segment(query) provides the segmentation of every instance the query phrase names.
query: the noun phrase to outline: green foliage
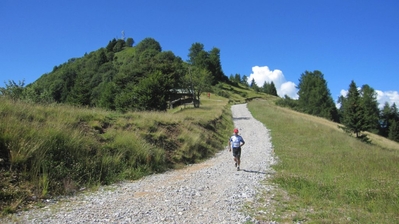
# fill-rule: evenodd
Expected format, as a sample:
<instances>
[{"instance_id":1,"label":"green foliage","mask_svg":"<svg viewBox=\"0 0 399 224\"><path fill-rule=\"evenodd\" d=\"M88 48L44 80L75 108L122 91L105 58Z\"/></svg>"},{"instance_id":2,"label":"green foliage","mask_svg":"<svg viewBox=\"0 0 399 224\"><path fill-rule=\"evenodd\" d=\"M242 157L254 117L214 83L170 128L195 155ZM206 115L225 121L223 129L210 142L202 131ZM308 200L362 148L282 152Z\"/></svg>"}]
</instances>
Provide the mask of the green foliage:
<instances>
[{"instance_id":1,"label":"green foliage","mask_svg":"<svg viewBox=\"0 0 399 224\"><path fill-rule=\"evenodd\" d=\"M338 113L332 98L323 74L319 71L316 70L312 72L306 71L301 75L299 80L298 89L298 94L299 96L298 103L300 110L308 114L322 117L331 120L338 122Z\"/></svg>"},{"instance_id":2,"label":"green foliage","mask_svg":"<svg viewBox=\"0 0 399 224\"><path fill-rule=\"evenodd\" d=\"M346 132L350 133L354 133L356 137L365 140L367 140L364 133L363 135L362 133L367 130L367 123L365 115L365 109L362 103L362 100L360 94L354 81L352 81L349 87L349 89L346 97L342 97L341 99L342 123L346 126L342 127Z\"/></svg>"},{"instance_id":3,"label":"green foliage","mask_svg":"<svg viewBox=\"0 0 399 224\"><path fill-rule=\"evenodd\" d=\"M278 96L277 91L277 90L273 81L270 83L265 82L261 88L260 87L260 91L265 93L268 94L275 96Z\"/></svg>"},{"instance_id":4,"label":"green foliage","mask_svg":"<svg viewBox=\"0 0 399 224\"><path fill-rule=\"evenodd\" d=\"M360 91L361 98L360 102L362 106L364 109L363 115L365 120L365 129L370 132L377 133L378 133L379 127L380 126L379 121L379 111L377 99L377 95L373 88L367 85L363 85Z\"/></svg>"},{"instance_id":5,"label":"green foliage","mask_svg":"<svg viewBox=\"0 0 399 224\"><path fill-rule=\"evenodd\" d=\"M161 52L162 50L161 45L155 39L151 38L144 38L136 47L136 54L140 54L139 55L143 52L147 50L153 50L157 52Z\"/></svg>"},{"instance_id":6,"label":"green foliage","mask_svg":"<svg viewBox=\"0 0 399 224\"><path fill-rule=\"evenodd\" d=\"M181 88L182 84L181 80L185 73L184 62L170 51L163 52L159 43L152 38L146 38L135 47L129 46L134 39L128 38L128 44L123 40L112 39L106 47L90 53L81 58L72 58L66 63L55 67L51 73L45 74L26 88L22 86L10 85L2 89L3 95L38 103L46 103L50 102L65 103L82 106L101 107L112 110L126 111L131 110L165 110L170 90L174 88Z\"/></svg>"},{"instance_id":7,"label":"green foliage","mask_svg":"<svg viewBox=\"0 0 399 224\"><path fill-rule=\"evenodd\" d=\"M257 84L254 79L252 79L250 85L251 88L256 92L260 92L260 88Z\"/></svg>"},{"instance_id":8,"label":"green foliage","mask_svg":"<svg viewBox=\"0 0 399 224\"><path fill-rule=\"evenodd\" d=\"M190 67L188 72L183 78L183 84L186 89L191 93L193 93L195 103L194 104L195 107L199 107L200 103L200 98L201 94L205 91L210 91L213 78L210 72L206 69L198 67Z\"/></svg>"},{"instance_id":9,"label":"green foliage","mask_svg":"<svg viewBox=\"0 0 399 224\"><path fill-rule=\"evenodd\" d=\"M23 79L23 81L19 81L18 84L15 81L9 80L8 85L5 81L5 84L6 88L2 87L0 87L0 96L4 96L9 98L15 100L23 98L23 92L25 83Z\"/></svg>"},{"instance_id":10,"label":"green foliage","mask_svg":"<svg viewBox=\"0 0 399 224\"><path fill-rule=\"evenodd\" d=\"M396 136L398 135L398 131L396 125L398 124L399 120L399 115L398 110L395 103L391 104L393 105L391 106L386 102L381 112L380 119L380 129L379 134L380 134L393 140L399 142L399 141Z\"/></svg>"},{"instance_id":11,"label":"green foliage","mask_svg":"<svg viewBox=\"0 0 399 224\"><path fill-rule=\"evenodd\" d=\"M237 73L237 75L236 73L233 77L232 73L229 78L229 82L230 81L234 83L238 84L242 82L241 79L241 75Z\"/></svg>"},{"instance_id":12,"label":"green foliage","mask_svg":"<svg viewBox=\"0 0 399 224\"><path fill-rule=\"evenodd\" d=\"M134 43L134 42L133 38L129 37L128 39L127 37L126 44L127 47L132 47Z\"/></svg>"},{"instance_id":13,"label":"green foliage","mask_svg":"<svg viewBox=\"0 0 399 224\"><path fill-rule=\"evenodd\" d=\"M242 84L247 87L249 86L248 83L248 77L245 75L244 74L241 81L241 85Z\"/></svg>"},{"instance_id":14,"label":"green foliage","mask_svg":"<svg viewBox=\"0 0 399 224\"><path fill-rule=\"evenodd\" d=\"M280 98L280 99L276 101L276 105L284 107L287 107L297 111L299 111L299 105L298 100L295 100L286 95L285 96L284 98Z\"/></svg>"},{"instance_id":15,"label":"green foliage","mask_svg":"<svg viewBox=\"0 0 399 224\"><path fill-rule=\"evenodd\" d=\"M123 39L113 38L105 48L101 48L88 54L81 58L71 58L65 63L54 67L52 72L44 75L25 88L12 82L5 88L0 89L1 94L10 98L37 103L66 103L79 106L100 107L111 110L116 110L124 112L142 110L166 110L171 90L185 88L194 90L196 106L199 106L199 99L202 92L211 89L210 86L220 81L227 81L222 70L220 60L220 51L217 47L208 52L204 51L202 44L197 43L193 45L198 51L194 54L190 48L193 62L191 66L199 68L193 71L193 77L188 88L187 82L184 77L188 74L187 64L179 57L175 56L171 51L162 52L161 44L152 38L145 38L133 48L134 39L128 38L126 43ZM196 86L191 86L194 82Z\"/></svg>"},{"instance_id":16,"label":"green foliage","mask_svg":"<svg viewBox=\"0 0 399 224\"><path fill-rule=\"evenodd\" d=\"M397 121L395 120L393 120L389 128L389 133L388 138L394 141L399 142L399 125Z\"/></svg>"},{"instance_id":17,"label":"green foliage","mask_svg":"<svg viewBox=\"0 0 399 224\"><path fill-rule=\"evenodd\" d=\"M165 75L160 72L154 72L154 73L145 78L141 79L140 84L133 88L133 102L136 108L140 110L144 110L151 111L151 110L164 111L167 109L167 105L168 93L172 86L172 81Z\"/></svg>"},{"instance_id":18,"label":"green foliage","mask_svg":"<svg viewBox=\"0 0 399 224\"><path fill-rule=\"evenodd\" d=\"M220 59L220 50L217 48L212 48L211 52L206 52L204 49L204 45L200 43L197 42L193 44L189 50L189 61L188 59L189 64L195 67L208 70L211 74L212 78L212 85L218 84L216 83L218 82L224 82L228 81L228 79L224 74L222 70Z\"/></svg>"}]
</instances>

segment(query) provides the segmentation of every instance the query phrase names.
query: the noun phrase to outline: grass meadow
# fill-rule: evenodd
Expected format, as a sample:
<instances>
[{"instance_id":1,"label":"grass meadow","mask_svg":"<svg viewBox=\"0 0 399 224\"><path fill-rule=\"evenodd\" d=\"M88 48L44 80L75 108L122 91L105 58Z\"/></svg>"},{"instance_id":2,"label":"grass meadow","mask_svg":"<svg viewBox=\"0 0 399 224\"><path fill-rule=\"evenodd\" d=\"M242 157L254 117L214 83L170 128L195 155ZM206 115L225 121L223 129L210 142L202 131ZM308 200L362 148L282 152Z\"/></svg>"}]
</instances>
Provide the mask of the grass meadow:
<instances>
[{"instance_id":1,"label":"grass meadow","mask_svg":"<svg viewBox=\"0 0 399 224\"><path fill-rule=\"evenodd\" d=\"M264 206L266 199L271 197L269 192L262 192L256 205L247 205L252 213L260 220L276 220L282 223L304 222L309 223L399 223L399 144L374 135L370 135L373 144L367 144L347 135L339 128L337 124L324 119L299 113L288 109L275 106L273 101L255 100L248 104L248 107L255 118L262 122L270 131L272 141L278 162L273 168L276 172L271 179L264 183L276 186L272 199L272 208Z\"/></svg>"},{"instance_id":2,"label":"grass meadow","mask_svg":"<svg viewBox=\"0 0 399 224\"><path fill-rule=\"evenodd\" d=\"M101 185L105 185L128 179L137 179L149 174L183 167L188 164L195 163L210 157L223 148L232 128L231 113L227 98L212 95L209 99L203 95L200 108L193 108L188 105L164 112L136 112L120 113L92 108L81 108L65 105L43 105L14 101L0 97L0 210L3 215L40 204L41 200L53 196L74 194L83 189L88 189Z\"/></svg>"}]
</instances>

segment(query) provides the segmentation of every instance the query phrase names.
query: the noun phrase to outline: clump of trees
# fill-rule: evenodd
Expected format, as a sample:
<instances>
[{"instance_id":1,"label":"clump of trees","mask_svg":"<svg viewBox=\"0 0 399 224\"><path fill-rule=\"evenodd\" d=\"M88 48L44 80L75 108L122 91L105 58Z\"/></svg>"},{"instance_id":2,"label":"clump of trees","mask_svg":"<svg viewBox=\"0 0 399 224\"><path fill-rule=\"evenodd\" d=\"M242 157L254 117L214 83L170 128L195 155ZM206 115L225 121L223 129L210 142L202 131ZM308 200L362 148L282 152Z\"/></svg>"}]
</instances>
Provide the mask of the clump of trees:
<instances>
[{"instance_id":1,"label":"clump of trees","mask_svg":"<svg viewBox=\"0 0 399 224\"><path fill-rule=\"evenodd\" d=\"M191 92L196 106L199 106L201 92L211 90L211 86L227 79L222 70L220 59L220 49L214 48L208 52L204 50L204 45L200 43L194 43L189 50L189 60L185 62L171 51L163 51L159 42L152 38L145 38L135 46L133 38L111 40L105 48L101 48L88 54L87 53L81 58L73 58L62 64L54 67L52 72L42 75L39 79L25 87L23 83L18 84L12 81L4 88L0 89L0 94L37 103L66 103L80 106L99 107L117 111L138 110L152 110L161 111L168 109L168 101L174 89L185 89Z\"/></svg>"},{"instance_id":2,"label":"clump of trees","mask_svg":"<svg viewBox=\"0 0 399 224\"><path fill-rule=\"evenodd\" d=\"M339 127L359 139L366 142L370 142L366 132L375 133L395 141L399 142L399 130L398 126L399 120L399 114L395 104L390 105L386 103L381 111L376 98L376 93L374 89L368 85L363 85L360 89L353 80L350 84L348 92L346 96L340 96L338 100L339 109L334 103L323 74L316 70L312 72L306 71L301 74L297 88L299 98L296 100L287 96L277 101L277 105L289 107L295 110L309 114L325 118L341 124Z\"/></svg>"},{"instance_id":3,"label":"clump of trees","mask_svg":"<svg viewBox=\"0 0 399 224\"><path fill-rule=\"evenodd\" d=\"M386 102L382 110L379 109L375 90L368 85L364 85L360 88L357 87L355 82L352 80L349 86L348 92L346 96L340 96L338 101L341 105L340 109L339 109L343 126L340 127L349 133L353 134L358 138L366 142L370 142L367 136L364 132L368 131L388 138L395 141L399 142L399 129L396 127L399 120L399 114L395 103L390 106Z\"/></svg>"},{"instance_id":4,"label":"clump of trees","mask_svg":"<svg viewBox=\"0 0 399 224\"><path fill-rule=\"evenodd\" d=\"M334 101L328 88L326 80L324 78L324 74L317 70L313 71L314 72L306 71L301 74L297 88L298 88L298 100L294 100L287 96L277 102L278 105L282 106L286 106L294 109L298 111L317 116L325 118L332 121L339 122L339 118L337 109L334 103Z\"/></svg>"},{"instance_id":5,"label":"clump of trees","mask_svg":"<svg viewBox=\"0 0 399 224\"><path fill-rule=\"evenodd\" d=\"M258 85L254 79L252 79L250 84L248 84L248 77L245 75L241 76L240 74L236 74L233 76L234 75L230 75L229 80L230 84L237 86L239 84L243 85L252 89L257 92L262 92L270 95L277 96L278 96L277 91L277 90L273 81L269 82L271 83L265 81L261 87L259 86Z\"/></svg>"}]
</instances>

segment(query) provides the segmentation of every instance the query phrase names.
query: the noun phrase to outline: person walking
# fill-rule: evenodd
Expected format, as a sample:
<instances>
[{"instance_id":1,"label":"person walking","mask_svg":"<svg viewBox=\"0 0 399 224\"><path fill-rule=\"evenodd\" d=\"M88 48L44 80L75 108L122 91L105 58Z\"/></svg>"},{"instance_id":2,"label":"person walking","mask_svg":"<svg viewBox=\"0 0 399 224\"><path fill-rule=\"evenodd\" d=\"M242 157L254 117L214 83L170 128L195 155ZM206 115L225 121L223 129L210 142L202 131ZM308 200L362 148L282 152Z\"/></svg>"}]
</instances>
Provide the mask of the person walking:
<instances>
[{"instance_id":1,"label":"person walking","mask_svg":"<svg viewBox=\"0 0 399 224\"><path fill-rule=\"evenodd\" d=\"M233 155L235 163L236 168L237 166L237 171L241 170L240 169L240 162L241 152L241 148L245 143L244 139L237 133L239 132L237 128L235 128L233 132L234 132L234 135L230 137L229 144L229 153L232 149L233 151Z\"/></svg>"}]
</instances>

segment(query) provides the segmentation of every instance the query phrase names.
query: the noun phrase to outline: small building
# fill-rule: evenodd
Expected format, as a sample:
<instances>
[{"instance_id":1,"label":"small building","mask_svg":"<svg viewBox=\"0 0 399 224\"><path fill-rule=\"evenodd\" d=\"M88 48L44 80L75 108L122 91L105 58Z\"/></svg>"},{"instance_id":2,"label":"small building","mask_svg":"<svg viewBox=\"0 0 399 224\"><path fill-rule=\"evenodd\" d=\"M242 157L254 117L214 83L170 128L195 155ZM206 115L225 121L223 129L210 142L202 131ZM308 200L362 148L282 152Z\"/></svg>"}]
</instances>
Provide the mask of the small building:
<instances>
[{"instance_id":1,"label":"small building","mask_svg":"<svg viewBox=\"0 0 399 224\"><path fill-rule=\"evenodd\" d=\"M178 106L190 103L193 103L193 93L186 89L171 89L168 101L168 108L172 109Z\"/></svg>"}]
</instances>

